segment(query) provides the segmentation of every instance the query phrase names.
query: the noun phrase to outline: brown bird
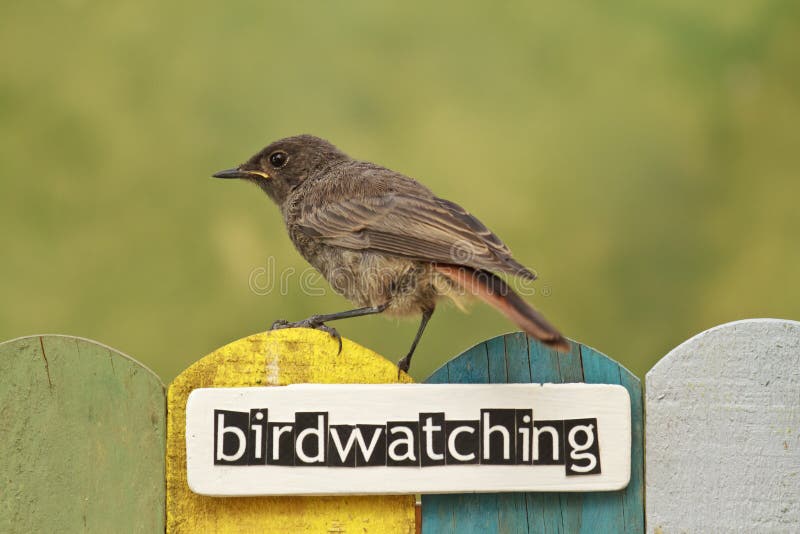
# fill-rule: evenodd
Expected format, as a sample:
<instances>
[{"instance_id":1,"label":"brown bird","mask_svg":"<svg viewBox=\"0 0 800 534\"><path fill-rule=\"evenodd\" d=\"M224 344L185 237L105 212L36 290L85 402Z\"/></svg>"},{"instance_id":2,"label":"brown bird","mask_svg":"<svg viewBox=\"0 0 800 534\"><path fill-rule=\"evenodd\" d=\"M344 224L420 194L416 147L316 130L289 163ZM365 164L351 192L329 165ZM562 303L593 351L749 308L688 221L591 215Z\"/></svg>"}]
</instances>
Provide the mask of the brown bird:
<instances>
[{"instance_id":1,"label":"brown bird","mask_svg":"<svg viewBox=\"0 0 800 534\"><path fill-rule=\"evenodd\" d=\"M277 140L239 166L213 174L217 178L238 178L255 183L280 207L290 238L301 255L326 278L335 291L355 303L359 308L338 313L315 315L298 322L276 321L272 328L307 327L325 330L341 340L335 330L324 325L327 321L381 313L397 316L422 315L421 323L407 355L398 362L399 369L407 372L416 347L440 298L449 297L459 304L464 296L477 296L499 310L529 335L560 351L569 351L569 343L547 320L520 297L495 273L505 273L531 280L536 276L513 258L508 247L477 219L457 204L437 197L427 188L412 178L372 163L352 159L325 140L308 134Z\"/></svg>"}]
</instances>

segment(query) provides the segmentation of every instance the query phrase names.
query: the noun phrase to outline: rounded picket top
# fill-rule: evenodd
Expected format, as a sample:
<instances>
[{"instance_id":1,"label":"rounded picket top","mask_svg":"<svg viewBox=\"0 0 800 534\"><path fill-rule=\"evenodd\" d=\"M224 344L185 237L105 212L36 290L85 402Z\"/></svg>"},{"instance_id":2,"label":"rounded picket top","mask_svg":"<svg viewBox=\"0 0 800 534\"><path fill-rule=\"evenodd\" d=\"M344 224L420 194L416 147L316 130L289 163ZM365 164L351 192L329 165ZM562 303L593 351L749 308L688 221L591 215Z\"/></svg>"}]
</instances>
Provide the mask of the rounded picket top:
<instances>
[{"instance_id":1,"label":"rounded picket top","mask_svg":"<svg viewBox=\"0 0 800 534\"><path fill-rule=\"evenodd\" d=\"M772 319L753 319L734 322L715 327L688 340L667 354L646 376L646 463L647 481L646 510L648 530L652 532L692 532L707 531L784 532L800 530L800 322Z\"/></svg>"},{"instance_id":2,"label":"rounded picket top","mask_svg":"<svg viewBox=\"0 0 800 534\"><path fill-rule=\"evenodd\" d=\"M344 496L340 497L266 497L220 498L193 494L187 485L185 428L186 422L186 404L191 391L198 388L275 386L299 383L407 383L413 380L406 374L398 375L397 366L379 355L343 337L341 355L338 343L327 333L311 329L294 328L266 332L246 337L222 347L190 366L173 381L168 390L167 459L167 532L328 532L413 533L415 528L415 500L413 495Z\"/></svg>"},{"instance_id":3,"label":"rounded picket top","mask_svg":"<svg viewBox=\"0 0 800 534\"><path fill-rule=\"evenodd\" d=\"M155 374L137 361L109 347L87 339L60 335L42 335L19 338L0 344L0 458L0 477L4 504L0 509L0 532L33 532L72 531L115 532L121 529L132 532L158 532L164 529L164 473L165 403L164 386Z\"/></svg>"},{"instance_id":4,"label":"rounded picket top","mask_svg":"<svg viewBox=\"0 0 800 534\"><path fill-rule=\"evenodd\" d=\"M465 534L484 532L520 533L537 532L601 532L638 533L644 531L643 496L643 422L641 384L637 377L620 364L592 348L570 340L570 353L560 353L519 332L499 336L477 344L446 363L426 379L426 383L561 383L620 384L628 390L631 402L631 464L630 481L626 489L618 491L586 493L517 493L426 495L422 497L422 531Z\"/></svg>"}]
</instances>

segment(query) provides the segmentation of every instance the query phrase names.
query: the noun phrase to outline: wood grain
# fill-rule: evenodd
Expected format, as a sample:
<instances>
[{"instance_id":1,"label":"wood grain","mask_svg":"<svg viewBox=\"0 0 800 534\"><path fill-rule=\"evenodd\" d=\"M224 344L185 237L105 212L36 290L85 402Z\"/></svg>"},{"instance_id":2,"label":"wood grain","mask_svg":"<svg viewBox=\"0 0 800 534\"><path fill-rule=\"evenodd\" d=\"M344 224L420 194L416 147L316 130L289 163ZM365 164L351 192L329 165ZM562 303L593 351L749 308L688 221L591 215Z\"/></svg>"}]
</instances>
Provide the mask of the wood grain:
<instances>
[{"instance_id":1,"label":"wood grain","mask_svg":"<svg viewBox=\"0 0 800 534\"><path fill-rule=\"evenodd\" d=\"M587 346L570 341L571 351L566 354L558 353L519 332L494 338L472 347L437 370L425 381L429 383L522 383L526 382L559 383L577 382L622 384L631 396L632 424L631 481L625 490L614 492L590 493L546 493L422 495L422 528L424 533L510 533L551 532L555 533L594 532L641 533L644 529L643 498L643 442L642 393L640 381L622 366Z\"/></svg>"},{"instance_id":2,"label":"wood grain","mask_svg":"<svg viewBox=\"0 0 800 534\"><path fill-rule=\"evenodd\" d=\"M757 318L725 324L702 333L683 343L668 354L647 375L647 523L649 532L800 532L800 322Z\"/></svg>"},{"instance_id":3,"label":"wood grain","mask_svg":"<svg viewBox=\"0 0 800 534\"><path fill-rule=\"evenodd\" d=\"M185 407L190 390L202 387L228 387L282 385L297 383L381 383L412 382L406 374L398 378L395 364L344 338L342 353L337 355L338 345L328 334L311 329L287 329L250 336L226 345L197 362L177 377L170 386L168 396L167 476L167 532L174 533L216 532L258 532L325 533L334 532L411 533L415 531L415 500L413 495L391 496L214 498L197 495L190 491L186 482L185 433Z\"/></svg>"},{"instance_id":4,"label":"wood grain","mask_svg":"<svg viewBox=\"0 0 800 534\"><path fill-rule=\"evenodd\" d=\"M137 362L111 348L89 340L66 336L45 335L21 338L0 344L0 532L164 532L164 472L165 398L163 385L156 375Z\"/></svg>"}]
</instances>

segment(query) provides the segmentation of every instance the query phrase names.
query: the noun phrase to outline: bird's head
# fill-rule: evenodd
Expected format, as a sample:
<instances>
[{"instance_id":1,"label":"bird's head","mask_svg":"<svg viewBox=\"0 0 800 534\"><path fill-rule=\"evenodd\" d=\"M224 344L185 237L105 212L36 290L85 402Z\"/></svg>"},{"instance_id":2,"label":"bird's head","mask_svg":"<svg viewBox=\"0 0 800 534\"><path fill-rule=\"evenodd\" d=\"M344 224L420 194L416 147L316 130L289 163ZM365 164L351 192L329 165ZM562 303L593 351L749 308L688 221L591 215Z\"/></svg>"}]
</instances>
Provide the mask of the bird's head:
<instances>
[{"instance_id":1,"label":"bird's head","mask_svg":"<svg viewBox=\"0 0 800 534\"><path fill-rule=\"evenodd\" d=\"M264 148L238 167L214 173L213 178L242 179L255 183L279 204L282 204L288 194L295 188L311 176L338 162L346 160L347 156L326 140L310 135L299 135L278 140Z\"/></svg>"}]
</instances>

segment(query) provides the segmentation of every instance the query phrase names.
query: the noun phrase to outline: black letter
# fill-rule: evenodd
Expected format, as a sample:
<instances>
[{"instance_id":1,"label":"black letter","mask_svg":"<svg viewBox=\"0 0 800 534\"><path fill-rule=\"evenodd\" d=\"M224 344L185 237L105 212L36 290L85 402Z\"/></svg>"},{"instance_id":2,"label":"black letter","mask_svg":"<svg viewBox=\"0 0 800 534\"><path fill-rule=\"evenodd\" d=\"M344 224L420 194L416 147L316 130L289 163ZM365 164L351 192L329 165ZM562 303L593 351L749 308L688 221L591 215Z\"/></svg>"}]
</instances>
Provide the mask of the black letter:
<instances>
[{"instance_id":1,"label":"black letter","mask_svg":"<svg viewBox=\"0 0 800 534\"><path fill-rule=\"evenodd\" d=\"M295 466L326 465L326 460L328 429L328 412L296 412L295 417Z\"/></svg>"},{"instance_id":2,"label":"black letter","mask_svg":"<svg viewBox=\"0 0 800 534\"><path fill-rule=\"evenodd\" d=\"M515 409L482 409L480 425L481 429L481 464L514 464L516 459L515 446Z\"/></svg>"},{"instance_id":3,"label":"black letter","mask_svg":"<svg viewBox=\"0 0 800 534\"><path fill-rule=\"evenodd\" d=\"M288 423L274 422L267 425L269 437L268 438L270 445L267 456L267 464L272 465L277 465L292 466L295 464L294 429L294 423Z\"/></svg>"},{"instance_id":4,"label":"black letter","mask_svg":"<svg viewBox=\"0 0 800 534\"><path fill-rule=\"evenodd\" d=\"M387 466L411 466L420 467L419 441L418 439L419 431L419 425L418 421L411 421L401 422L389 421L386 426L387 444Z\"/></svg>"},{"instance_id":5,"label":"black letter","mask_svg":"<svg viewBox=\"0 0 800 534\"><path fill-rule=\"evenodd\" d=\"M564 420L566 443L565 448L567 452L566 463L566 476L596 474L601 472L597 426L596 418L589 419Z\"/></svg>"},{"instance_id":6,"label":"black letter","mask_svg":"<svg viewBox=\"0 0 800 534\"><path fill-rule=\"evenodd\" d=\"M475 464L479 463L480 440L479 425L479 421L475 420L469 421L447 420L445 423L447 436L446 443L446 465Z\"/></svg>"},{"instance_id":7,"label":"black letter","mask_svg":"<svg viewBox=\"0 0 800 534\"><path fill-rule=\"evenodd\" d=\"M444 413L419 413L419 427L420 443L419 445L422 467L438 465L445 465L445 422Z\"/></svg>"},{"instance_id":8,"label":"black letter","mask_svg":"<svg viewBox=\"0 0 800 534\"><path fill-rule=\"evenodd\" d=\"M250 425L248 451L248 465L263 465L266 463L267 443L267 437L268 409L265 408L261 409L250 409Z\"/></svg>"},{"instance_id":9,"label":"black letter","mask_svg":"<svg viewBox=\"0 0 800 534\"><path fill-rule=\"evenodd\" d=\"M219 410L214 410L214 465L244 465L248 463L247 451L250 416L248 412L242 412Z\"/></svg>"},{"instance_id":10,"label":"black letter","mask_svg":"<svg viewBox=\"0 0 800 534\"><path fill-rule=\"evenodd\" d=\"M530 409L515 409L516 429L516 464L532 464L532 459L533 411Z\"/></svg>"},{"instance_id":11,"label":"black letter","mask_svg":"<svg viewBox=\"0 0 800 534\"><path fill-rule=\"evenodd\" d=\"M356 451L356 467L373 466L386 466L386 446L385 425L356 425L355 433Z\"/></svg>"},{"instance_id":12,"label":"black letter","mask_svg":"<svg viewBox=\"0 0 800 534\"><path fill-rule=\"evenodd\" d=\"M330 436L328 440L328 461L327 465L331 467L356 467L356 448L354 431L356 425L330 425Z\"/></svg>"},{"instance_id":13,"label":"black letter","mask_svg":"<svg viewBox=\"0 0 800 534\"><path fill-rule=\"evenodd\" d=\"M559 420L552 420L538 421L534 421L534 429L532 438L533 446L533 465L562 465L565 463L564 454L563 421Z\"/></svg>"}]
</instances>

